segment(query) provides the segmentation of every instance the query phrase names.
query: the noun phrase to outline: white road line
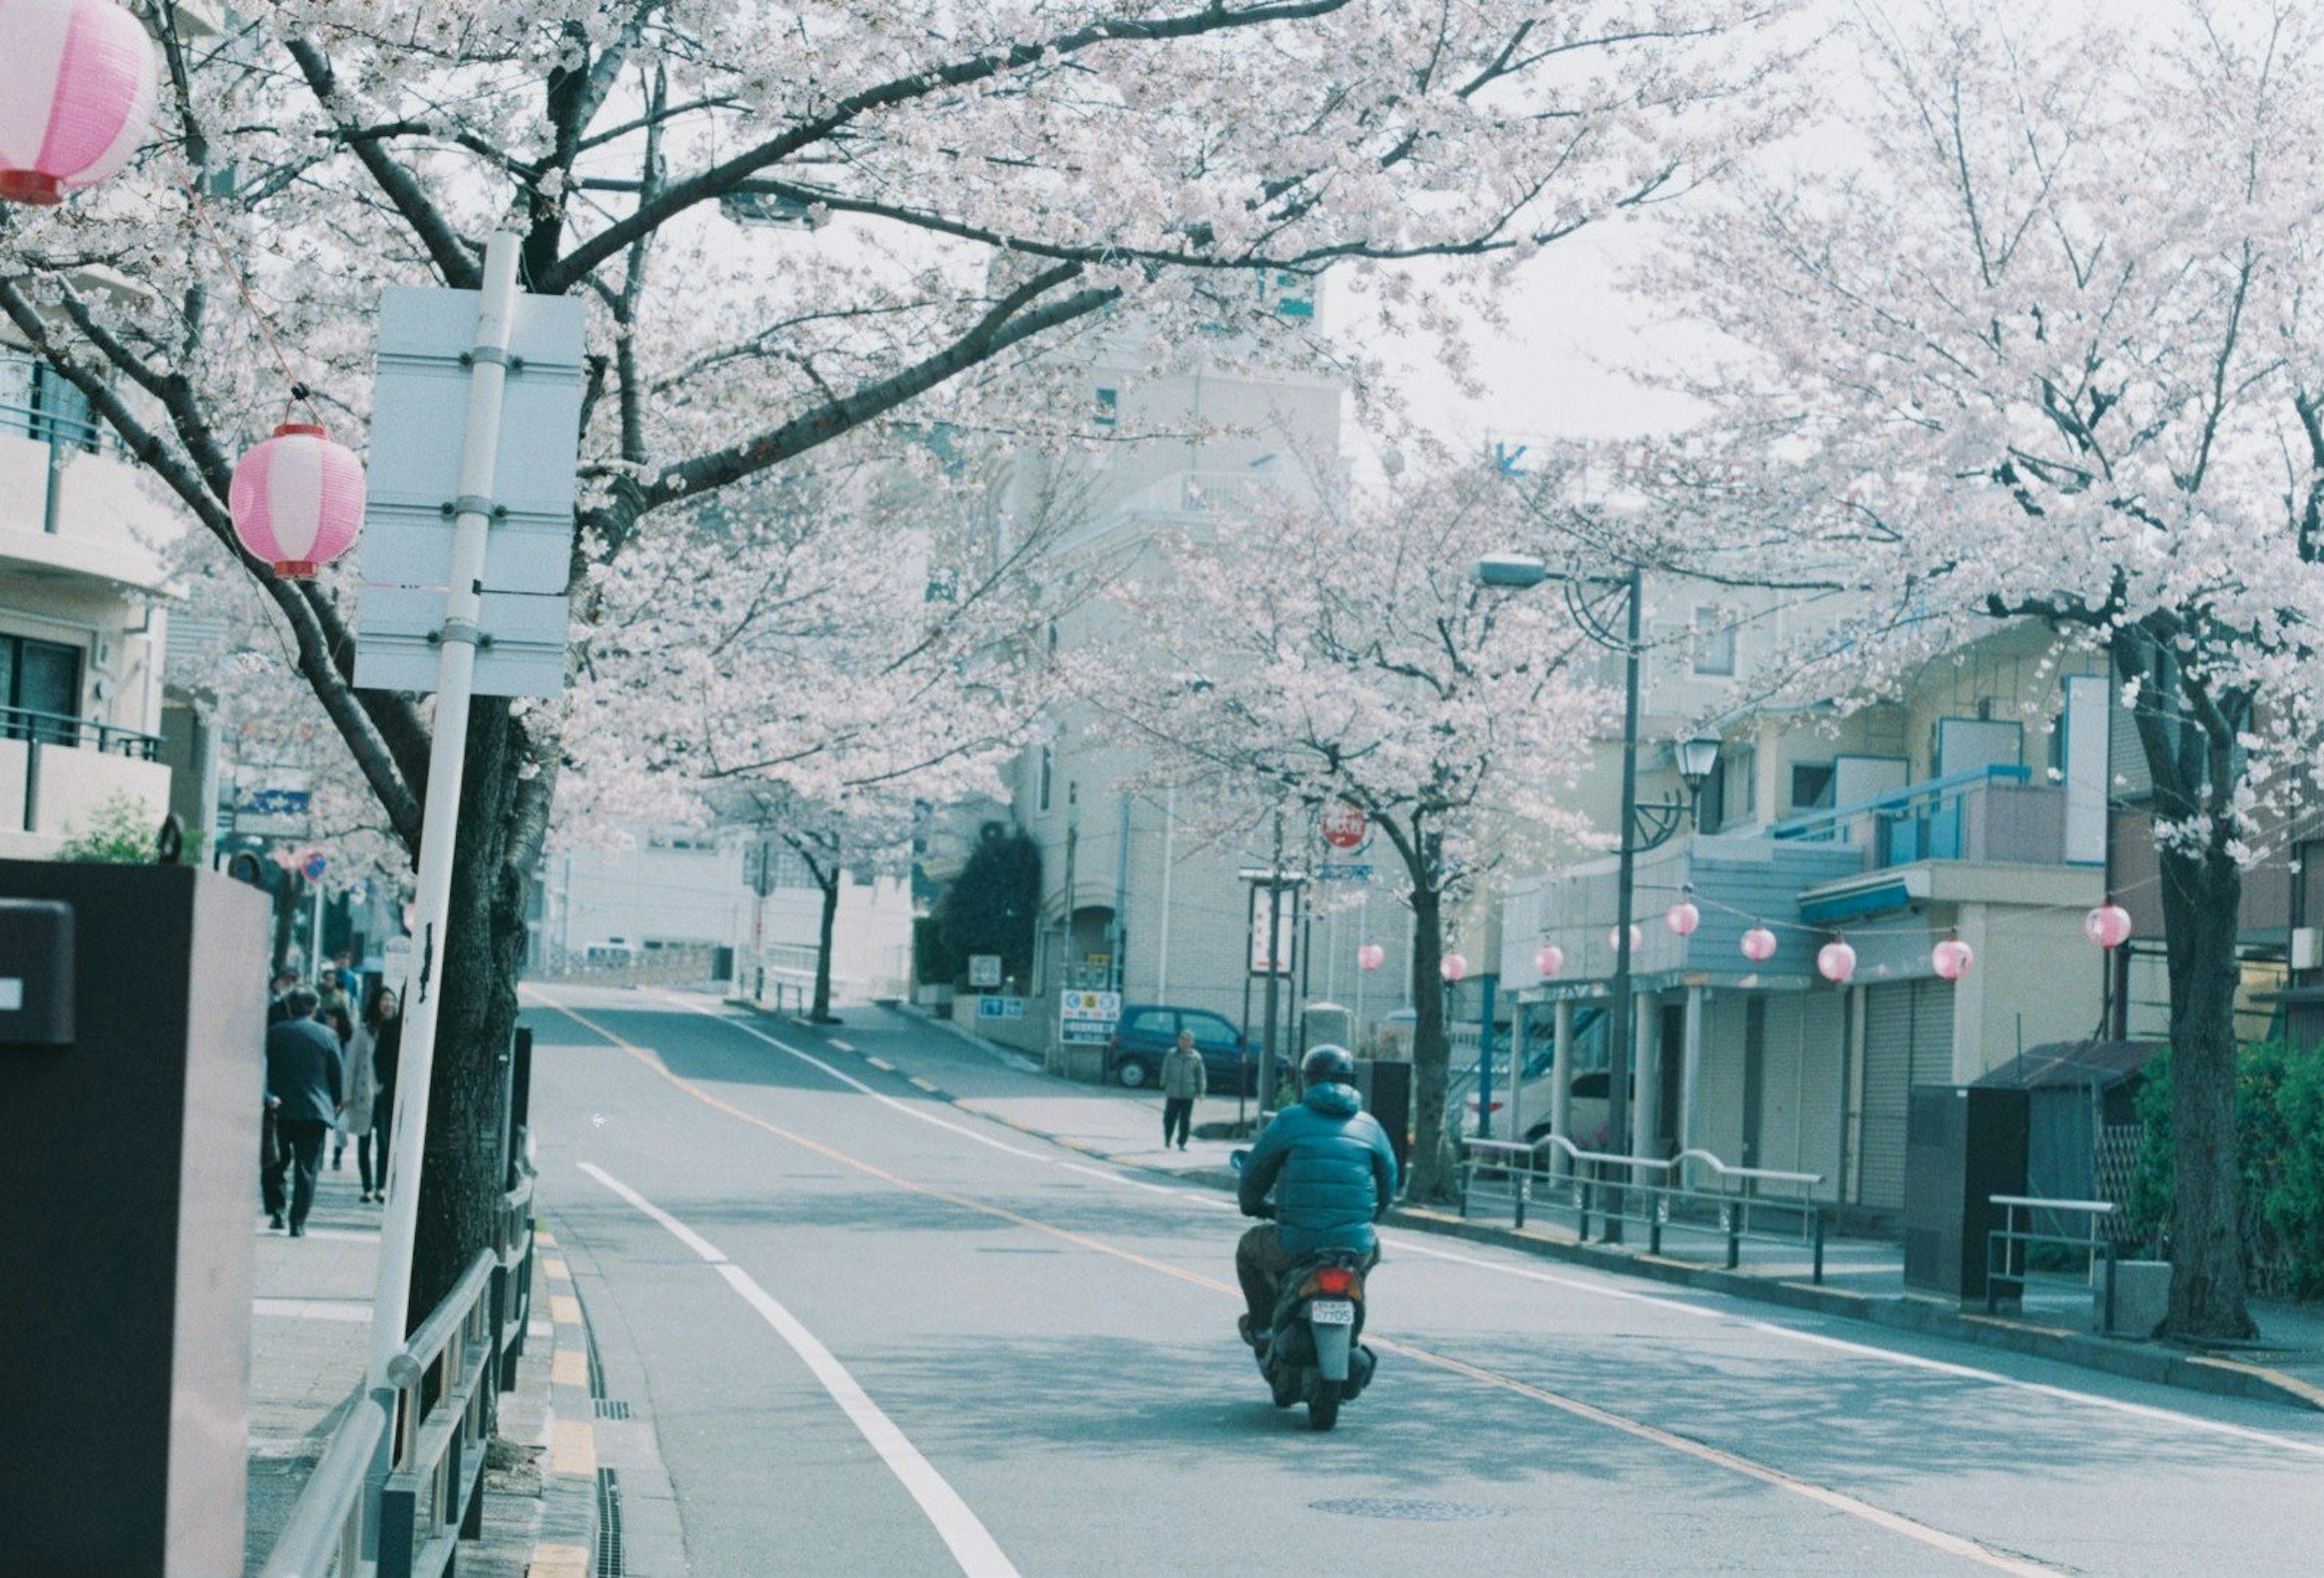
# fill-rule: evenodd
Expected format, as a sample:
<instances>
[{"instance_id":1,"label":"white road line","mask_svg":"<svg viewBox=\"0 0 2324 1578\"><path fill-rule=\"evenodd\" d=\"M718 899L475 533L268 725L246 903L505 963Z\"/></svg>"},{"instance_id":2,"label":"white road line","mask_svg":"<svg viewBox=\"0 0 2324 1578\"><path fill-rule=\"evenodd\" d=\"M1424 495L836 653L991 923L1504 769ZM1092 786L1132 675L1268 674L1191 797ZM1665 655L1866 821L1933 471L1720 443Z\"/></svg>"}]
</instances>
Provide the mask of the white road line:
<instances>
[{"instance_id":1,"label":"white road line","mask_svg":"<svg viewBox=\"0 0 2324 1578\"><path fill-rule=\"evenodd\" d=\"M828 1043L833 1048L840 1051L853 1053L858 1050L851 1044L835 1038L830 1039Z\"/></svg>"},{"instance_id":2,"label":"white road line","mask_svg":"<svg viewBox=\"0 0 2324 1578\"><path fill-rule=\"evenodd\" d=\"M1718 1307L1599 1285L1589 1280L1502 1264L1416 1243L1408 1233L1397 1233L1391 1243L1396 1252L1449 1261L1600 1297L1642 1304L1697 1319L1720 1322L1802 1343L1891 1364L2067 1401L2313 1456L2324 1457L2324 1443L2281 1435L2154 1406L2013 1377L1996 1371L1808 1332L1777 1323L1750 1319Z\"/></svg>"},{"instance_id":3,"label":"white road line","mask_svg":"<svg viewBox=\"0 0 2324 1578\"><path fill-rule=\"evenodd\" d=\"M1019 1573L968 1505L862 1389L842 1363L783 1305L714 1246L623 1183L593 1164L582 1163L579 1169L672 1232L711 1265L761 1315L806 1365L919 1506L967 1578L1022 1578Z\"/></svg>"},{"instance_id":4,"label":"white road line","mask_svg":"<svg viewBox=\"0 0 2324 1578\"><path fill-rule=\"evenodd\" d=\"M1064 1170L1150 1192L1170 1195L1188 1195L1187 1191L1129 1177L1120 1174L1070 1162L1059 1162L1058 1166Z\"/></svg>"},{"instance_id":5,"label":"white road line","mask_svg":"<svg viewBox=\"0 0 2324 1578\"><path fill-rule=\"evenodd\" d=\"M820 1059L777 1039L741 1020L685 1001L674 995L657 993L674 1005L710 1018L801 1060L844 1084L899 1112L1012 1156L1049 1166L1053 1158L1010 1145L913 1107L881 1093Z\"/></svg>"}]
</instances>

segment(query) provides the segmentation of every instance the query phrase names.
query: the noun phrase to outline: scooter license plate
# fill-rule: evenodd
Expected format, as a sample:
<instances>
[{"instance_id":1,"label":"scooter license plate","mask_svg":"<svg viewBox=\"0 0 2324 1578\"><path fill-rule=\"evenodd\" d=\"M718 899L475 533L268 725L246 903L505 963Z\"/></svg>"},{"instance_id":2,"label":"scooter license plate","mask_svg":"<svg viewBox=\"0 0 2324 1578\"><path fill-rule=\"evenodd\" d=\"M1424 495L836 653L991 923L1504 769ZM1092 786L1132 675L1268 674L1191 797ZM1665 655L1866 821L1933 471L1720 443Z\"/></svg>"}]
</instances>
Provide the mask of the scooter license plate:
<instances>
[{"instance_id":1,"label":"scooter license plate","mask_svg":"<svg viewBox=\"0 0 2324 1578\"><path fill-rule=\"evenodd\" d=\"M1354 1306L1351 1302L1338 1300L1315 1300L1309 1305L1309 1318L1314 1324L1352 1325L1354 1319Z\"/></svg>"}]
</instances>

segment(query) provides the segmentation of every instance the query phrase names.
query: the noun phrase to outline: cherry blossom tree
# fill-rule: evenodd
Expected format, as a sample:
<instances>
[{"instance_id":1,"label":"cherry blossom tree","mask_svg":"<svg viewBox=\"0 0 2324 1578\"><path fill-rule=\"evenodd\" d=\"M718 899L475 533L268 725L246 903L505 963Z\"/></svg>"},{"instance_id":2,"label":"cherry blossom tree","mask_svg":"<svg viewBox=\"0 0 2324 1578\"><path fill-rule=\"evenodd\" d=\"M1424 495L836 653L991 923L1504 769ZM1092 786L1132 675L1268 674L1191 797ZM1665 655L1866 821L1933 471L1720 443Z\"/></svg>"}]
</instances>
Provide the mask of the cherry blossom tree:
<instances>
[{"instance_id":1,"label":"cherry blossom tree","mask_svg":"<svg viewBox=\"0 0 2324 1578\"><path fill-rule=\"evenodd\" d=\"M1445 1199L1454 1186L1445 1121L1449 1048L1443 975L1448 914L1508 860L1591 838L1572 802L1593 739L1613 715L1612 696L1592 678L1593 647L1554 598L1514 596L1476 584L1479 559L1545 539L1530 484L1489 469L1471 469L1374 493L1257 491L1222 509L1204 531L1165 540L1157 563L1125 577L1114 592L1139 628L1065 670L1073 690L1121 737L1152 747L1155 774L1181 785L1182 804L1209 804L1213 817L1253 823L1288 807L1358 807L1394 852L1414 927L1410 990L1416 1012L1413 1194Z\"/></svg>"},{"instance_id":2,"label":"cherry blossom tree","mask_svg":"<svg viewBox=\"0 0 2324 1578\"><path fill-rule=\"evenodd\" d=\"M1645 287L1723 330L1742 349L1694 389L1718 409L1729 453L1750 458L1756 481L1729 493L1733 520L1825 568L1841 563L1877 599L1844 657L1851 684L1998 620L2034 618L2111 661L2151 774L2170 980L2177 1182L2171 1328L2186 1334L2248 1335L2235 1167L2236 930L2243 871L2316 763L2317 613L2324 599L2324 336L2317 248L2324 200L2313 167L2324 137L2324 38L2313 8L2187 5L2164 23L2123 27L2120 10L2071 5L2034 13L1868 12L1849 37L1853 111L1823 130L1815 161L1758 177L1689 222L1686 246L1646 276Z\"/></svg>"},{"instance_id":3,"label":"cherry blossom tree","mask_svg":"<svg viewBox=\"0 0 2324 1578\"><path fill-rule=\"evenodd\" d=\"M417 847L430 719L424 699L354 688L347 582L286 583L232 547L225 501L234 454L279 418L294 379L348 438L361 434L374 300L388 282L475 286L487 232L518 232L524 288L588 302L591 362L572 585L585 627L624 556L673 524L669 508L787 466L838 436L900 420L1038 426L1013 371L1038 348L1130 301L1182 339L1228 320L1270 328L1259 280L1352 264L1451 259L1456 292L1611 211L1665 195L1721 162L1757 131L1778 0L1590 0L1549 10L1511 0L1445 6L1410 0L973 0L941 7L881 0L806 9L750 0L263 0L224 11L224 34L182 31L173 0L127 0L164 42L163 103L152 142L124 173L63 208L0 219L0 311L259 585L312 692L404 847ZM527 880L546 833L563 749L558 707L483 698L471 717L448 939L413 1301L429 1307L488 1235L498 1048L512 1029ZM1383 274L1376 294L1406 323L1440 325L1453 297L1417 295ZM729 217L788 219L808 226L738 234Z\"/></svg>"},{"instance_id":4,"label":"cherry blossom tree","mask_svg":"<svg viewBox=\"0 0 2324 1578\"><path fill-rule=\"evenodd\" d=\"M996 479L938 438L946 457L930 468L931 451L850 461L858 446L844 440L778 476L734 487L694 508L691 529L640 543L602 595L599 632L588 642L566 730L567 790L559 822L579 824L615 817L717 822L782 844L801 858L822 897L812 1018L830 1018L832 945L844 875L852 868L901 869L924 808L999 790L996 763L1017 742L1038 703L1019 654L1060 595L1061 578L1040 570L1057 518L1034 495L1003 552L994 550Z\"/></svg>"}]
</instances>

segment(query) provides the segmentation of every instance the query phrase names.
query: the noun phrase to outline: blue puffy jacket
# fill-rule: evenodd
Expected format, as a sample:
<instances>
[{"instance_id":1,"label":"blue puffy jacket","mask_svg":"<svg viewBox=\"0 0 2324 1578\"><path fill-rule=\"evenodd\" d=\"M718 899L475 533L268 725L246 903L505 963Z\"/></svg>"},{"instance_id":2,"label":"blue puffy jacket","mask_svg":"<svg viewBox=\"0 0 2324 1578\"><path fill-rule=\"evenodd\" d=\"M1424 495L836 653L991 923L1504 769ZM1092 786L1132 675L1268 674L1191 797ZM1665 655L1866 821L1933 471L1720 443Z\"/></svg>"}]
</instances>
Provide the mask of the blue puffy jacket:
<instances>
[{"instance_id":1,"label":"blue puffy jacket","mask_svg":"<svg viewBox=\"0 0 2324 1578\"><path fill-rule=\"evenodd\" d=\"M1393 1150L1382 1125L1362 1110L1360 1094L1350 1084L1325 1082L1309 1087L1299 1104L1278 1112L1254 1145L1240 1179L1240 1200L1245 1213L1255 1215L1273 1190L1280 1241L1287 1254L1302 1256L1327 1249L1369 1253L1377 1244L1372 1224L1393 1200L1397 1175Z\"/></svg>"}]
</instances>

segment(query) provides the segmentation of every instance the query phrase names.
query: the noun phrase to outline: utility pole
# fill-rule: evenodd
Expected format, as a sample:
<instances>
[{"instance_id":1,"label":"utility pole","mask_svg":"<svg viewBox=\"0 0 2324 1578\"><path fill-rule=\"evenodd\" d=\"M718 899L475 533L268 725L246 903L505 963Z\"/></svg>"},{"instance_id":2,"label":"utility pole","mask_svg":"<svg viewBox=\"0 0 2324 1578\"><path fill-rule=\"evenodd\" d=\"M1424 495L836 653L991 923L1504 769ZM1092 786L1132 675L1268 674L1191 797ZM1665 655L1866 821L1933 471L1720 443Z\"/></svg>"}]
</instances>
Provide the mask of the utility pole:
<instances>
[{"instance_id":1,"label":"utility pole","mask_svg":"<svg viewBox=\"0 0 2324 1578\"><path fill-rule=\"evenodd\" d=\"M1264 992L1264 1020L1259 1100L1262 1117L1266 1112L1276 1085L1277 1019L1282 970L1278 953L1281 927L1282 860L1284 834L1282 811L1278 804L1273 818L1273 852L1268 879L1268 924L1265 954L1267 974Z\"/></svg>"}]
</instances>

